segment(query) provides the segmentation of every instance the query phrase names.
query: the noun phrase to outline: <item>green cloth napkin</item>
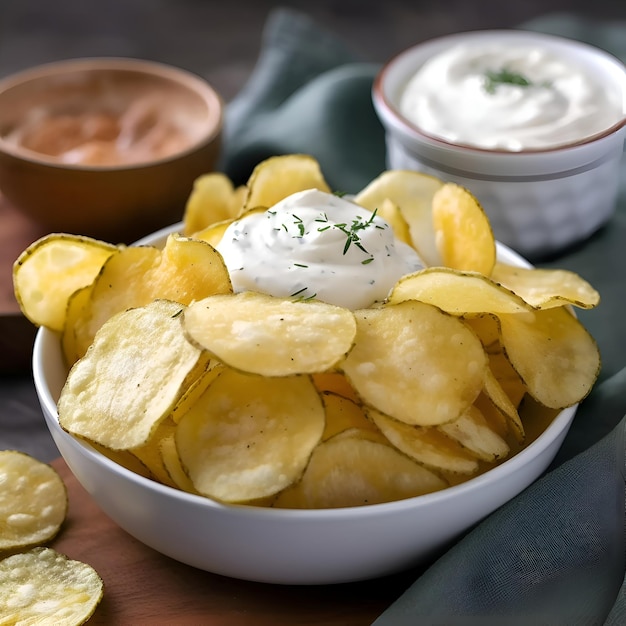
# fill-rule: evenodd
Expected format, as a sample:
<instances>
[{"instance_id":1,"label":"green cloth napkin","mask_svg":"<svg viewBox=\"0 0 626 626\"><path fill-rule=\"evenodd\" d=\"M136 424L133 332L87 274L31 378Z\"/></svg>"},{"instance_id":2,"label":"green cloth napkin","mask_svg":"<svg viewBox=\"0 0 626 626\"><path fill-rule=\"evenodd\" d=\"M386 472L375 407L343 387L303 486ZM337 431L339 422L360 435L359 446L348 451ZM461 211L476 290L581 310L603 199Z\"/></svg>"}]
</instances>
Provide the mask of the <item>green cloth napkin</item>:
<instances>
[{"instance_id":1,"label":"green cloth napkin","mask_svg":"<svg viewBox=\"0 0 626 626\"><path fill-rule=\"evenodd\" d=\"M376 626L482 624L528 624L554 626L626 624L626 517L625 513L626 435L626 305L626 179L624 175L616 214L607 226L581 244L539 264L570 269L584 276L600 291L602 302L595 310L579 312L579 317L597 340L604 365L597 385L580 407L567 438L550 469L538 481L471 530L435 562L415 570L415 582L375 621ZM355 193L386 168L384 134L371 103L371 83L380 66L360 62L340 41L303 14L287 9L273 11L266 25L259 60L247 85L228 106L221 168L238 184L246 181L255 164L271 155L304 152L316 156L332 189ZM600 46L626 61L626 23L605 23L569 15L549 15L521 27L567 36Z\"/></svg>"}]
</instances>

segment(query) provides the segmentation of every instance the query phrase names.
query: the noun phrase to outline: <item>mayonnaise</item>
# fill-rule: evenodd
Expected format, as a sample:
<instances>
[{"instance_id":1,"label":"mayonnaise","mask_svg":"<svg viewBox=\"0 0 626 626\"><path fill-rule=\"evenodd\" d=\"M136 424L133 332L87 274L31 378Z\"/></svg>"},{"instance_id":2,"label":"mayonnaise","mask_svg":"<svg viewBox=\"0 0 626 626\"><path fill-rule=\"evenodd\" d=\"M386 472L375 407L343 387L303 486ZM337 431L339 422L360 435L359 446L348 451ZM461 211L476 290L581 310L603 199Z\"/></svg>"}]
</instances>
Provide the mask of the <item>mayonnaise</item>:
<instances>
[{"instance_id":1,"label":"mayonnaise","mask_svg":"<svg viewBox=\"0 0 626 626\"><path fill-rule=\"evenodd\" d=\"M252 290L279 297L289 297L302 300L315 299L352 309L364 308L384 299L400 277L423 268L423 263L411 247L397 239L388 223L368 210L335 195L312 189L291 195L266 211L246 215L229 226L217 248L223 256L236 292Z\"/></svg>"},{"instance_id":2,"label":"mayonnaise","mask_svg":"<svg viewBox=\"0 0 626 626\"><path fill-rule=\"evenodd\" d=\"M596 77L571 61L545 49L513 44L504 40L500 43L458 44L428 60L408 82L399 103L401 113L424 132L451 142L484 148L514 151L545 148L578 141L609 128L624 116L621 94L611 90Z\"/></svg>"}]
</instances>

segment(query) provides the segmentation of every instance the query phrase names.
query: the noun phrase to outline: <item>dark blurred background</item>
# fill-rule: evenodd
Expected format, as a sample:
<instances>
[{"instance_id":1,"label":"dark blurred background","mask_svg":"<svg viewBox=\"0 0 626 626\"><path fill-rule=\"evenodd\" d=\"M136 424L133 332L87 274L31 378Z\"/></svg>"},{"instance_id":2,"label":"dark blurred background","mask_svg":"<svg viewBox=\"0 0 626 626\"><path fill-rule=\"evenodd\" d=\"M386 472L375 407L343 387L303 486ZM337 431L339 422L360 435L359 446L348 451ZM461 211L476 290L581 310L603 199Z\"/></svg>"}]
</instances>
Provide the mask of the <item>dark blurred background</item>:
<instances>
[{"instance_id":1,"label":"dark blurred background","mask_svg":"<svg viewBox=\"0 0 626 626\"><path fill-rule=\"evenodd\" d=\"M381 62L409 45L434 36L464 30L518 26L529 20L548 14L575 13L594 19L626 20L626 3L622 0L318 0L287 2L259 0L0 0L0 77L43 62L70 57L107 55L140 57L178 65L206 77L228 101L237 93L251 72L260 49L263 25L270 11L277 6L287 6L306 13L321 25L343 39L356 55L365 61Z\"/></svg>"}]
</instances>

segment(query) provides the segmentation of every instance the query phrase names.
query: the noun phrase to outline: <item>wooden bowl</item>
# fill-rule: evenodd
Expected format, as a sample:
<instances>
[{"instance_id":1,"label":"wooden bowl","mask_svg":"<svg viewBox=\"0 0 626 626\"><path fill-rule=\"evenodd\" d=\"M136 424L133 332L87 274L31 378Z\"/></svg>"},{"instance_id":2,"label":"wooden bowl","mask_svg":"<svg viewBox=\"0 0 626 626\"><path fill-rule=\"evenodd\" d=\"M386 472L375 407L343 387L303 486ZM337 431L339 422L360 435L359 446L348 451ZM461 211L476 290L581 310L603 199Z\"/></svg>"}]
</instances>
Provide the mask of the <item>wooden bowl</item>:
<instances>
[{"instance_id":1,"label":"wooden bowl","mask_svg":"<svg viewBox=\"0 0 626 626\"><path fill-rule=\"evenodd\" d=\"M131 242L141 235L180 220L195 178L213 169L219 156L224 107L222 99L206 81L184 70L157 63L127 58L95 58L55 62L24 71L0 81L0 191L14 207L35 220L48 230L88 235L110 240Z\"/></svg>"}]
</instances>

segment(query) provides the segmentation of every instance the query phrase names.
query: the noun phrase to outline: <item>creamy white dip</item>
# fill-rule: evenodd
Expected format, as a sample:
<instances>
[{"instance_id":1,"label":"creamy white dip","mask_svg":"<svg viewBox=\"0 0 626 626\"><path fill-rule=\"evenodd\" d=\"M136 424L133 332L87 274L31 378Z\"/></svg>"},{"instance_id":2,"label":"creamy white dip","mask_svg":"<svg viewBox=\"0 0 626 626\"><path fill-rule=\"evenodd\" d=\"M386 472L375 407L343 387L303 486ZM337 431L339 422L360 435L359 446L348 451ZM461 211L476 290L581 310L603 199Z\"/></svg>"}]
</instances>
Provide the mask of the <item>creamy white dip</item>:
<instances>
[{"instance_id":1,"label":"creamy white dip","mask_svg":"<svg viewBox=\"0 0 626 626\"><path fill-rule=\"evenodd\" d=\"M618 90L611 90L596 77L570 60L547 50L504 42L498 43L478 43L457 45L429 59L408 82L399 102L400 111L406 118L428 134L453 142L484 148L514 151L546 148L577 141L603 131L619 121L624 115L622 98Z\"/></svg>"},{"instance_id":2,"label":"creamy white dip","mask_svg":"<svg viewBox=\"0 0 626 626\"><path fill-rule=\"evenodd\" d=\"M335 195L312 189L291 195L264 212L248 214L229 226L217 248L223 257L230 274L235 292L251 290L275 296L299 299L315 299L352 309L364 308L384 299L400 277L423 268L423 264L414 249L396 238L390 225L370 211Z\"/></svg>"}]
</instances>

